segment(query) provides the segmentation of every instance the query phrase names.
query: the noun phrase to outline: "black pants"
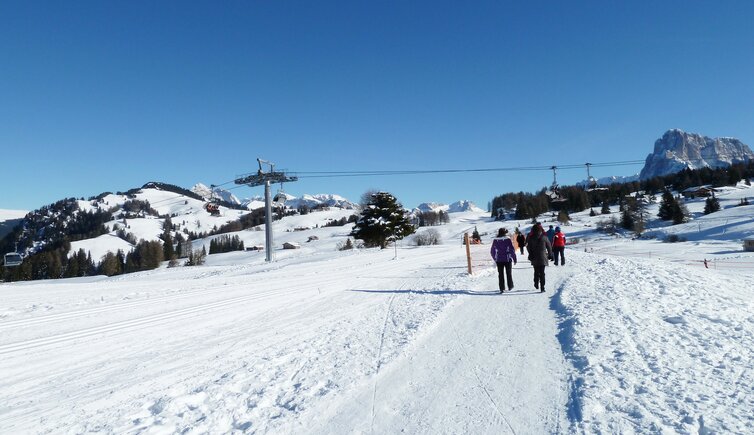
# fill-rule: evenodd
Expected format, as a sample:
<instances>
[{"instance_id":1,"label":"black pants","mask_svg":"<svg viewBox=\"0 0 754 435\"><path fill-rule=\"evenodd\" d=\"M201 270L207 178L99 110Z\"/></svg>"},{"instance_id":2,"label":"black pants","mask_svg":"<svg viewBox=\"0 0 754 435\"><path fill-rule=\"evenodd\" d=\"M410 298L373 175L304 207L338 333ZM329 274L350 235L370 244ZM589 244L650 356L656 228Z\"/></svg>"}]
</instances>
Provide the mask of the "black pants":
<instances>
[{"instance_id":1,"label":"black pants","mask_svg":"<svg viewBox=\"0 0 754 435\"><path fill-rule=\"evenodd\" d=\"M505 278L507 277L508 286L508 290L510 290L514 287L512 279L512 262L496 262L497 266L499 278L499 289L501 292L505 290Z\"/></svg>"},{"instance_id":2,"label":"black pants","mask_svg":"<svg viewBox=\"0 0 754 435\"><path fill-rule=\"evenodd\" d=\"M547 266L541 265L534 265L534 282L535 288L544 289L545 285L545 267Z\"/></svg>"},{"instance_id":3,"label":"black pants","mask_svg":"<svg viewBox=\"0 0 754 435\"><path fill-rule=\"evenodd\" d=\"M553 251L554 263L556 266L559 264L558 259L560 256L560 264L563 265L565 264L564 255L564 247L553 247L552 249Z\"/></svg>"},{"instance_id":4,"label":"black pants","mask_svg":"<svg viewBox=\"0 0 754 435\"><path fill-rule=\"evenodd\" d=\"M522 245L524 244L520 245L520 251L523 256L524 252L524 245Z\"/></svg>"}]
</instances>

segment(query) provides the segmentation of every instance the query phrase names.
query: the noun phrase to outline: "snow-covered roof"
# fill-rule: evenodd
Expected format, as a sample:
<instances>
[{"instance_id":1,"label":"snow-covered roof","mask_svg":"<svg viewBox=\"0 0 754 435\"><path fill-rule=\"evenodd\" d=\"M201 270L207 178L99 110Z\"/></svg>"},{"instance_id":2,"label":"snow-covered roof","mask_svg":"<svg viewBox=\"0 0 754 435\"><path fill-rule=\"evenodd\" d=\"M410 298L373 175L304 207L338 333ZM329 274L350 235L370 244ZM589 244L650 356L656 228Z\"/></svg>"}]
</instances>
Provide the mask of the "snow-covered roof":
<instances>
[{"instance_id":1,"label":"snow-covered roof","mask_svg":"<svg viewBox=\"0 0 754 435\"><path fill-rule=\"evenodd\" d=\"M706 190L716 190L710 185L704 185L702 186L689 187L681 192L695 192L703 189Z\"/></svg>"}]
</instances>

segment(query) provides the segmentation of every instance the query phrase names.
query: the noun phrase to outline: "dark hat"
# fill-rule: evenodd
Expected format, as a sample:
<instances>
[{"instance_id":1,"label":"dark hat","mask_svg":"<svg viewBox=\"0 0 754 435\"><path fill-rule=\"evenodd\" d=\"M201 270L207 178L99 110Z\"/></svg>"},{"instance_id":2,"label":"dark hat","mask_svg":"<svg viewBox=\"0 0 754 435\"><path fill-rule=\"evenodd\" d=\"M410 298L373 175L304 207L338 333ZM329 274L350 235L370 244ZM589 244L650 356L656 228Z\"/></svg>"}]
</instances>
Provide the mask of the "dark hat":
<instances>
[{"instance_id":1,"label":"dark hat","mask_svg":"<svg viewBox=\"0 0 754 435\"><path fill-rule=\"evenodd\" d=\"M561 229L558 225L555 229L556 233L557 232L561 231Z\"/></svg>"}]
</instances>

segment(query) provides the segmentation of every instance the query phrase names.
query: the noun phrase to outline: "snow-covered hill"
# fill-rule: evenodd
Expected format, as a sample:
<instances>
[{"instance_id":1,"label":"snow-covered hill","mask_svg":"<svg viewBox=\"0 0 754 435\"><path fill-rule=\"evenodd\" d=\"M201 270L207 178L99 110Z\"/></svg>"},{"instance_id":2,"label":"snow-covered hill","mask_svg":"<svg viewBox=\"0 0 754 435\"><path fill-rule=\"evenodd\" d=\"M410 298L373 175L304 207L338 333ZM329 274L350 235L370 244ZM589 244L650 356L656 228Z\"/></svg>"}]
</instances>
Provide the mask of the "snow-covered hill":
<instances>
[{"instance_id":1,"label":"snow-covered hill","mask_svg":"<svg viewBox=\"0 0 754 435\"><path fill-rule=\"evenodd\" d=\"M453 203L449 205L448 210L449 213L455 213L471 211L476 212L483 212L485 211L478 207L472 202L467 200L462 200Z\"/></svg>"},{"instance_id":2,"label":"snow-covered hill","mask_svg":"<svg viewBox=\"0 0 754 435\"><path fill-rule=\"evenodd\" d=\"M16 210L12 210L0 209L0 223L9 220L15 220L23 218L29 211Z\"/></svg>"},{"instance_id":3,"label":"snow-covered hill","mask_svg":"<svg viewBox=\"0 0 754 435\"><path fill-rule=\"evenodd\" d=\"M201 183L196 183L191 189L191 191L197 194L206 200L218 199L230 204L240 205L243 203L234 194L227 190L218 188L213 189Z\"/></svg>"},{"instance_id":4,"label":"snow-covered hill","mask_svg":"<svg viewBox=\"0 0 754 435\"><path fill-rule=\"evenodd\" d=\"M323 206L328 207L336 207L344 209L356 209L357 205L341 196L332 194L319 194L313 195L305 194L300 197L296 197L291 195L285 195L284 205L292 209L297 209L303 207L314 208Z\"/></svg>"},{"instance_id":5,"label":"snow-covered hill","mask_svg":"<svg viewBox=\"0 0 754 435\"><path fill-rule=\"evenodd\" d=\"M0 238L2 238L12 230L28 212L19 210L8 210L0 209Z\"/></svg>"},{"instance_id":6,"label":"snow-covered hill","mask_svg":"<svg viewBox=\"0 0 754 435\"><path fill-rule=\"evenodd\" d=\"M562 227L569 240L565 266L547 267L547 293L541 294L532 287L532 269L522 254L513 270L515 289L509 293L497 293L497 274L488 254L492 237L500 227L530 229L530 221L492 222L485 212L450 213L451 223L418 231L436 230L443 244L418 248L403 240L396 249L335 250L348 236L352 226L322 227L320 218L335 220L353 211L336 209L275 221L275 263L266 263L262 252L243 252L209 255L205 266L166 268L120 276L0 284L0 373L4 374L0 397L0 432L290 433L752 433L754 429L754 353L754 253L742 251L740 236L754 233L754 206L733 207L742 197L754 198L754 189L742 184L718 193L723 210L703 217L701 199L686 202L695 220L674 227L651 218L648 240L596 232L597 223L618 214L590 216L588 211L571 214L571 223ZM159 207L178 213L192 206L160 192L141 192ZM461 234L478 228L484 244L471 246L474 274L469 277ZM264 231L235 232L249 245L262 243ZM681 235L688 242L664 243L664 235ZM283 241L297 242L301 249L281 250ZM658 204L651 204L649 216L656 215Z\"/></svg>"}]
</instances>

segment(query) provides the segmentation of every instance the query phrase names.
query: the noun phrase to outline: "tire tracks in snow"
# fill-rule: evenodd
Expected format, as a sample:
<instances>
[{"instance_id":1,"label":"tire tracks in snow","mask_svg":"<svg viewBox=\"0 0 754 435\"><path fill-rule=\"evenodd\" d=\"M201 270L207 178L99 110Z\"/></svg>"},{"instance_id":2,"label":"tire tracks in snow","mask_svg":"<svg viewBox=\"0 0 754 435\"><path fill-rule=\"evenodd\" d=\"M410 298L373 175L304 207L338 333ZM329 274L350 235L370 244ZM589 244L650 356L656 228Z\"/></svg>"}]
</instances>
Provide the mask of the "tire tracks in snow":
<instances>
[{"instance_id":1,"label":"tire tracks in snow","mask_svg":"<svg viewBox=\"0 0 754 435\"><path fill-rule=\"evenodd\" d=\"M490 393L485 384L480 377L476 366L471 369L476 379L477 384L483 392L485 396L496 412L502 419L510 430L512 434L517 435L516 431L512 426L507 418L501 410L499 406ZM463 344L460 336L458 333L455 323L452 318L449 320L456 338L456 343L465 356L467 361L472 360L466 348Z\"/></svg>"},{"instance_id":2,"label":"tire tracks in snow","mask_svg":"<svg viewBox=\"0 0 754 435\"><path fill-rule=\"evenodd\" d=\"M375 378L372 391L371 416L370 423L370 433L374 433L374 423L376 416L376 409L377 395L379 380L379 373L382 366L382 356L392 308L397 295L406 290L411 281L419 282L427 277L417 276L402 282L396 289L395 293L392 294L386 308L384 319L381 332L375 367ZM439 282L445 282L453 272L448 270L439 277Z\"/></svg>"},{"instance_id":3,"label":"tire tracks in snow","mask_svg":"<svg viewBox=\"0 0 754 435\"><path fill-rule=\"evenodd\" d=\"M66 320L88 317L94 314L100 314L112 311L121 311L127 309L173 301L180 298L197 296L224 291L220 288L196 290L168 295L112 304L90 308L27 318L0 322L0 330L4 329L21 328L34 325Z\"/></svg>"},{"instance_id":4,"label":"tire tracks in snow","mask_svg":"<svg viewBox=\"0 0 754 435\"><path fill-rule=\"evenodd\" d=\"M65 343L97 335L133 330L139 328L158 325L198 314L208 310L214 310L234 305L295 292L281 292L277 289L265 292L242 296L180 309L117 322L101 326L86 328L80 330L29 340L8 344L0 345L0 355L10 354L21 351Z\"/></svg>"}]
</instances>

